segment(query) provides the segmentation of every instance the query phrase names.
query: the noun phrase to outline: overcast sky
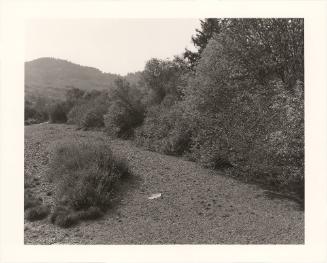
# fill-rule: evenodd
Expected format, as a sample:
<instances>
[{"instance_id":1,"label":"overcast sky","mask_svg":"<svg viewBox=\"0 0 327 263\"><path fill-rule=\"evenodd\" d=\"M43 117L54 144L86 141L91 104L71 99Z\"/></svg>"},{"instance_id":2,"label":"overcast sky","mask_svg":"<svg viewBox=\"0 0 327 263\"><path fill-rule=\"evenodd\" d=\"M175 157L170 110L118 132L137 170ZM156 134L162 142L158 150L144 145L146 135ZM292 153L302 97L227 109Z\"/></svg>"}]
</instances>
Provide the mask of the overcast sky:
<instances>
[{"instance_id":1,"label":"overcast sky","mask_svg":"<svg viewBox=\"0 0 327 263\"><path fill-rule=\"evenodd\" d=\"M95 67L105 72L116 73L124 75L129 72L134 72L143 69L146 61L154 57L164 59L182 53L186 47L192 49L191 36L195 33L195 29L199 27L199 19L90 19L78 20L35 20L29 21L26 25L26 62L41 57L52 57L65 59L78 64Z\"/></svg>"}]
</instances>

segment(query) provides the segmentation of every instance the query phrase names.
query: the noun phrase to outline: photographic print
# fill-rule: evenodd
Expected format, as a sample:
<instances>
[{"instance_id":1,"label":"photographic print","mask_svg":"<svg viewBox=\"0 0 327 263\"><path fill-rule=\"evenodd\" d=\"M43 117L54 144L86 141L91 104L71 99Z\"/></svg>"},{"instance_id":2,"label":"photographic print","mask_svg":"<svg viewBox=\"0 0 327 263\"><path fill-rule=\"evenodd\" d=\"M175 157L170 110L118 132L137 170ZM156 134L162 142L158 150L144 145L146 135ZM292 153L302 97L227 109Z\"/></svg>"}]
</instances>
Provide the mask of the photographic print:
<instances>
[{"instance_id":1,"label":"photographic print","mask_svg":"<svg viewBox=\"0 0 327 263\"><path fill-rule=\"evenodd\" d=\"M36 245L45 244L102 244L106 245L131 244L304 244L304 18L219 18L205 17L196 19L36 19L27 21L25 30L24 181L24 243Z\"/></svg>"}]
</instances>

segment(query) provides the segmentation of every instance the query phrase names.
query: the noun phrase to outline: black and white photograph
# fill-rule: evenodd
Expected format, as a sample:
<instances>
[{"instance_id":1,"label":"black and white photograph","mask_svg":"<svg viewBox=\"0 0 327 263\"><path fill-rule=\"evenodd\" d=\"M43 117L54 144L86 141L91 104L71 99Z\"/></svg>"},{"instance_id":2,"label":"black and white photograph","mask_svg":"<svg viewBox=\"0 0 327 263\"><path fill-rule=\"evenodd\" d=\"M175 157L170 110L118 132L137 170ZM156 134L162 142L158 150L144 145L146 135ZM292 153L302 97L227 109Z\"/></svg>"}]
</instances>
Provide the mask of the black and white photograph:
<instances>
[{"instance_id":1,"label":"black and white photograph","mask_svg":"<svg viewBox=\"0 0 327 263\"><path fill-rule=\"evenodd\" d=\"M0 262L10 263L27 262L45 263L72 262L103 263L225 263L274 262L327 263L327 135L327 1L234 1L162 0L158 1L50 0L2 0L0 7Z\"/></svg>"},{"instance_id":2,"label":"black and white photograph","mask_svg":"<svg viewBox=\"0 0 327 263\"><path fill-rule=\"evenodd\" d=\"M202 18L198 19L113 19L91 20L34 20L26 25L25 93L24 212L24 244L304 244L304 18Z\"/></svg>"}]
</instances>

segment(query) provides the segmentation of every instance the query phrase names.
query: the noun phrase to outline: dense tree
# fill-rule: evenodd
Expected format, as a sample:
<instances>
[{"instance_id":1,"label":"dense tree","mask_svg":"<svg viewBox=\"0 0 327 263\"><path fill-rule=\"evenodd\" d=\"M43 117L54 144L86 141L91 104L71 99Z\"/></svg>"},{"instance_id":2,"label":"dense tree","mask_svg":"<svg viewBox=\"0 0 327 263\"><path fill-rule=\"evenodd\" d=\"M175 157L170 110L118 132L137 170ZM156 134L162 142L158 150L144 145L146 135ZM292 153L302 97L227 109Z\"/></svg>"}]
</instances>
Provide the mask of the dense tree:
<instances>
[{"instance_id":1,"label":"dense tree","mask_svg":"<svg viewBox=\"0 0 327 263\"><path fill-rule=\"evenodd\" d=\"M169 95L178 101L181 97L181 87L186 84L185 79L182 77L187 70L186 65L182 59L177 57L172 60L166 60L152 59L147 62L144 70L142 73L142 79L144 84L149 92L149 96L148 99L150 104L158 104L162 102L167 95Z\"/></svg>"},{"instance_id":2,"label":"dense tree","mask_svg":"<svg viewBox=\"0 0 327 263\"><path fill-rule=\"evenodd\" d=\"M85 91L80 89L73 86L67 86L68 90L66 92L66 100L69 101L75 101L81 98L82 98L85 93Z\"/></svg>"},{"instance_id":3,"label":"dense tree","mask_svg":"<svg viewBox=\"0 0 327 263\"><path fill-rule=\"evenodd\" d=\"M216 34L220 33L221 32L221 28L227 23L228 19L207 18L203 20L200 20L201 29L196 29L196 34L192 37L192 41L197 50L196 52L193 52L187 49L185 51L183 55L186 60L191 68L194 68L201 56L202 52L205 48L210 39Z\"/></svg>"},{"instance_id":4,"label":"dense tree","mask_svg":"<svg viewBox=\"0 0 327 263\"><path fill-rule=\"evenodd\" d=\"M43 97L34 97L32 101L31 102L30 98L25 98L25 105L24 110L25 108L24 115L25 123L27 124L31 124L43 122L48 120L49 118L49 110L50 106L53 102Z\"/></svg>"},{"instance_id":5,"label":"dense tree","mask_svg":"<svg viewBox=\"0 0 327 263\"><path fill-rule=\"evenodd\" d=\"M65 123L67 120L67 115L65 107L65 105L63 102L59 102L51 106L49 113L49 119L51 123Z\"/></svg>"},{"instance_id":6,"label":"dense tree","mask_svg":"<svg viewBox=\"0 0 327 263\"><path fill-rule=\"evenodd\" d=\"M104 121L106 129L109 134L110 135L115 137L126 138L133 136L134 130L137 126L141 125L143 121L145 112L144 108L141 102L141 96L140 92L136 89L131 87L128 81L122 78L118 78L115 82L115 88L111 90L110 95L110 105L107 113L104 117Z\"/></svg>"},{"instance_id":7,"label":"dense tree","mask_svg":"<svg viewBox=\"0 0 327 263\"><path fill-rule=\"evenodd\" d=\"M303 80L303 19L234 19L229 21L222 31L211 39L202 53L194 75L185 91L185 104L190 122L194 123L197 130L193 139L193 152L196 159L211 167L217 167L225 163L230 163L252 176L258 175L265 179L270 178L274 183L302 186L303 174L304 143L303 98L304 93Z\"/></svg>"},{"instance_id":8,"label":"dense tree","mask_svg":"<svg viewBox=\"0 0 327 263\"><path fill-rule=\"evenodd\" d=\"M248 77L255 78L263 83L268 79L276 77L280 77L290 90L294 85L297 79L303 80L304 68L303 61L304 51L304 33L303 19L219 19L209 18L201 21L201 29L196 29L196 35L192 37L192 41L198 52L185 51L184 57L193 69L199 60L203 51L207 45L208 41L215 35L220 37L220 42L229 54L229 59L233 59L247 70ZM243 74L242 76L234 76L237 77L247 77Z\"/></svg>"},{"instance_id":9,"label":"dense tree","mask_svg":"<svg viewBox=\"0 0 327 263\"><path fill-rule=\"evenodd\" d=\"M77 125L80 129L89 129L103 127L104 125L104 119L103 117L106 113L108 109L109 105L109 101L108 97L107 92L103 91L92 91L88 92L85 92L82 98L79 99L76 103L71 109L68 114L68 123Z\"/></svg>"},{"instance_id":10,"label":"dense tree","mask_svg":"<svg viewBox=\"0 0 327 263\"><path fill-rule=\"evenodd\" d=\"M163 61L156 59L149 61L143 73L145 84L152 93L152 100L143 125L137 129L137 138L138 142L153 150L171 154L185 154L206 166L214 168L235 167L238 174L271 184L303 194L304 164L304 58L303 19L206 19L201 22L201 28L192 39L198 52L186 51L181 67L176 67L176 61ZM173 103L166 103L171 97L176 98ZM193 67L192 73L183 69Z\"/></svg>"},{"instance_id":11,"label":"dense tree","mask_svg":"<svg viewBox=\"0 0 327 263\"><path fill-rule=\"evenodd\" d=\"M229 58L242 67L243 71L233 75L234 78L253 79L263 84L272 79L277 78L281 79L285 84L287 88L292 89L297 80L304 81L304 33L303 19L231 19L225 25L221 32L218 36L219 42L223 47Z\"/></svg>"}]
</instances>

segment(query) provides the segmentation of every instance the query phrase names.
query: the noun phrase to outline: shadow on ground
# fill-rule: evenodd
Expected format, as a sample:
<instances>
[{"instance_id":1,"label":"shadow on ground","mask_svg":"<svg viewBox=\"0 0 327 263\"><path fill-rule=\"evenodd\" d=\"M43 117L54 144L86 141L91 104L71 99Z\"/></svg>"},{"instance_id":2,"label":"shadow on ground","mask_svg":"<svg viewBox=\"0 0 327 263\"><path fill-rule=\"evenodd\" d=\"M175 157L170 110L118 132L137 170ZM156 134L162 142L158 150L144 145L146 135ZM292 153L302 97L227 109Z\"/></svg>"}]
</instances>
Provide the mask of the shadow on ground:
<instances>
[{"instance_id":1,"label":"shadow on ground","mask_svg":"<svg viewBox=\"0 0 327 263\"><path fill-rule=\"evenodd\" d=\"M300 199L294 196L285 194L272 191L268 190L265 190L264 195L270 199L274 200L275 199L289 200L294 201L297 205L297 209L303 211L304 209L304 199Z\"/></svg>"}]
</instances>

